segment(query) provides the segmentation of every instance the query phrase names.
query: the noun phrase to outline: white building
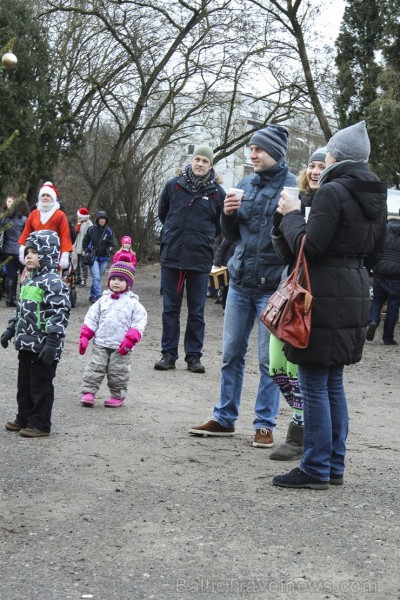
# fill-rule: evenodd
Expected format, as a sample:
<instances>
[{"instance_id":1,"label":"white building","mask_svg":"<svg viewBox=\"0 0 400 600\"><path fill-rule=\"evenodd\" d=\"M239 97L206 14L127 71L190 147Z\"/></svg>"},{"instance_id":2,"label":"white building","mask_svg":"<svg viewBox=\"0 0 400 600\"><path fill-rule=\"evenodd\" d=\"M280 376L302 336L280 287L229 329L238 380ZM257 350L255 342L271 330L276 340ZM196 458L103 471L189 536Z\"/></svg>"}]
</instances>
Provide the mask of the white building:
<instances>
[{"instance_id":1,"label":"white building","mask_svg":"<svg viewBox=\"0 0 400 600\"><path fill-rule=\"evenodd\" d=\"M288 127L290 134L289 146L287 156L287 161L290 169L297 175L301 169L305 167L309 156L317 148L325 145L325 141L315 116L311 114L306 114L281 123ZM215 152L216 159L215 170L222 180L222 186L226 189L234 187L243 176L253 173L253 168L250 159L250 150L247 143L226 157L218 159L219 151ZM207 144L215 150L219 148L223 132L216 126L210 126L210 122L222 123L223 119L220 115L215 115L215 119L207 119L207 127L197 120L190 125L188 134L180 147L184 165L190 162L195 146L202 144ZM242 104L238 105L237 112L233 120L231 140L249 131L256 130L263 127L265 115L270 113L267 103L259 101L255 102L247 97L242 97ZM272 118L270 122L276 122Z\"/></svg>"}]
</instances>

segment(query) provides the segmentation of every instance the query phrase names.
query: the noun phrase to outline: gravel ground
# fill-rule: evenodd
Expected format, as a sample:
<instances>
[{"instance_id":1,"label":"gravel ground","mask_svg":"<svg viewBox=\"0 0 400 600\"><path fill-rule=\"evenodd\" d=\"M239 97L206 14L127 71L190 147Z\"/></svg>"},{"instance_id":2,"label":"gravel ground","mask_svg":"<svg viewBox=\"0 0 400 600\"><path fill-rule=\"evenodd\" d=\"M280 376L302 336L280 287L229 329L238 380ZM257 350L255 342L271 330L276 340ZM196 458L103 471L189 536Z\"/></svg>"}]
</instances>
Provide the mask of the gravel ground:
<instances>
[{"instance_id":1,"label":"gravel ground","mask_svg":"<svg viewBox=\"0 0 400 600\"><path fill-rule=\"evenodd\" d=\"M268 460L269 451L251 447L253 407L259 377L254 337L250 343L241 411L235 438L198 438L187 435L188 427L209 418L219 393L223 310L211 300L207 300L204 363L207 369L205 375L188 373L181 358L175 371L161 372L152 369L160 350L161 297L159 293L159 266L138 268L135 288L150 317L144 338L134 351L132 380L124 408L112 410L102 406L108 390L103 384L94 409L79 406L81 375L86 359L77 352L79 330L88 307L86 290L79 289L79 304L72 312L64 354L58 370L52 434L49 438L30 440L2 430L0 600L130 599L283 599L399 599L399 486L397 477L399 454L400 347L383 347L378 330L375 341L366 345L362 362L345 370L351 420L345 485L322 491L280 489L271 486L271 477L297 465ZM4 422L15 415L17 355L12 348L1 350L2 364L0 404ZM291 413L283 400L275 440L284 440ZM12 310L0 307L2 331Z\"/></svg>"}]
</instances>

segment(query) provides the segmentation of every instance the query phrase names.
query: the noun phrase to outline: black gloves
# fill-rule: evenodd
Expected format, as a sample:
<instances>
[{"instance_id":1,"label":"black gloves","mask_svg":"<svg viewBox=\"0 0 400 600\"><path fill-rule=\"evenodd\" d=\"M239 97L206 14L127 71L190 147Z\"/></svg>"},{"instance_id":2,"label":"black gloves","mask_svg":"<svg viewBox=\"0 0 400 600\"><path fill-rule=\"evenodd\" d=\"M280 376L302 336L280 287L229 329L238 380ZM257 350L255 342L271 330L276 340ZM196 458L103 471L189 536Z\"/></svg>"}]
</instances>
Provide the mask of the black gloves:
<instances>
[{"instance_id":1,"label":"black gloves","mask_svg":"<svg viewBox=\"0 0 400 600\"><path fill-rule=\"evenodd\" d=\"M45 341L44 346L39 355L39 360L43 362L46 365L50 365L57 359L58 355L58 350L60 346L60 338L48 336Z\"/></svg>"},{"instance_id":2,"label":"black gloves","mask_svg":"<svg viewBox=\"0 0 400 600\"><path fill-rule=\"evenodd\" d=\"M7 328L3 333L1 336L0 341L3 348L7 348L10 340L14 337L14 330Z\"/></svg>"}]
</instances>

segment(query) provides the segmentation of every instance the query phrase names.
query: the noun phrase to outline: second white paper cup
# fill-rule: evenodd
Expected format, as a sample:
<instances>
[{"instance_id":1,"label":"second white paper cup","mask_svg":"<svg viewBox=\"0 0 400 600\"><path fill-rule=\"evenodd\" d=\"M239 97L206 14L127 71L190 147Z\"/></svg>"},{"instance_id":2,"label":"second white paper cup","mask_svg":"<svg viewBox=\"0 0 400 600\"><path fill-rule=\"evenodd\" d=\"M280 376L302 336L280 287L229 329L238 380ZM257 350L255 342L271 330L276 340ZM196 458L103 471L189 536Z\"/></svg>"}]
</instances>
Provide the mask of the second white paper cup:
<instances>
[{"instance_id":1,"label":"second white paper cup","mask_svg":"<svg viewBox=\"0 0 400 600\"><path fill-rule=\"evenodd\" d=\"M285 191L286 194L292 198L297 199L298 199L299 195L299 188L295 187L290 187L284 186L283 191Z\"/></svg>"},{"instance_id":2,"label":"second white paper cup","mask_svg":"<svg viewBox=\"0 0 400 600\"><path fill-rule=\"evenodd\" d=\"M238 199L242 199L242 198L244 194L244 190L243 190L239 188L231 188L226 191L228 192L235 192L235 194L240 198Z\"/></svg>"}]
</instances>

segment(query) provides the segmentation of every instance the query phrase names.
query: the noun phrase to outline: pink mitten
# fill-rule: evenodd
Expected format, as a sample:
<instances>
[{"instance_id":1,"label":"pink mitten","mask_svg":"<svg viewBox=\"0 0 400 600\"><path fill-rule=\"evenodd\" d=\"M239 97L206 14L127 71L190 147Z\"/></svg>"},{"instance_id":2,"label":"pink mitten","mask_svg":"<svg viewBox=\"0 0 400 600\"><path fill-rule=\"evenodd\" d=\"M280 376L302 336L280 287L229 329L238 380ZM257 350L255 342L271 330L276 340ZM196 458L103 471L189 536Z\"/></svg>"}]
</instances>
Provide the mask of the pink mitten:
<instances>
[{"instance_id":1,"label":"pink mitten","mask_svg":"<svg viewBox=\"0 0 400 600\"><path fill-rule=\"evenodd\" d=\"M125 338L121 343L119 347L119 353L122 355L126 355L134 347L136 343L140 341L142 334L138 330L134 328L130 328L127 332Z\"/></svg>"},{"instance_id":2,"label":"pink mitten","mask_svg":"<svg viewBox=\"0 0 400 600\"><path fill-rule=\"evenodd\" d=\"M81 329L79 341L79 354L84 355L88 346L90 339L92 339L95 334L90 328L85 325L83 325Z\"/></svg>"}]
</instances>

